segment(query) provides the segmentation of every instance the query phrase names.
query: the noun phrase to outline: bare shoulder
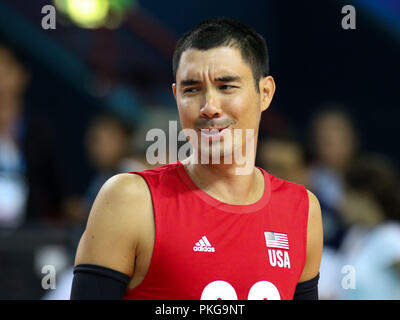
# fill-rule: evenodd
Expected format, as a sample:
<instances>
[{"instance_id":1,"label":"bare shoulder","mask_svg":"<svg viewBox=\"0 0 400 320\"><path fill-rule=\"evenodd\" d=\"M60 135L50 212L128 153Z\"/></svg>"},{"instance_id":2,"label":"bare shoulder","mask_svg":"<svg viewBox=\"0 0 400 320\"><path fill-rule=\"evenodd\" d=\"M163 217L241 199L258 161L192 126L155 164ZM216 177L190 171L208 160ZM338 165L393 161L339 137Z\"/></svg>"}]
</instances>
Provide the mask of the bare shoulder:
<instances>
[{"instance_id":1,"label":"bare shoulder","mask_svg":"<svg viewBox=\"0 0 400 320\"><path fill-rule=\"evenodd\" d=\"M141 209L150 199L150 194L146 182L140 175L134 174L117 174L106 181L99 191L91 210L88 221L87 227L91 226L91 224L104 220L110 220L109 223L122 225L128 220L137 220L142 211L137 209Z\"/></svg>"},{"instance_id":2,"label":"bare shoulder","mask_svg":"<svg viewBox=\"0 0 400 320\"><path fill-rule=\"evenodd\" d=\"M115 175L106 181L100 190L96 199L96 200L106 200L106 204L122 206L128 201L135 201L141 199L149 193L147 185L143 177L137 174L124 173Z\"/></svg>"},{"instance_id":3,"label":"bare shoulder","mask_svg":"<svg viewBox=\"0 0 400 320\"><path fill-rule=\"evenodd\" d=\"M307 281L313 278L317 275L319 271L323 247L323 236L322 219L321 210L319 202L317 198L311 191L307 190L309 206L308 216L307 233L307 244L306 261L304 269L299 282Z\"/></svg>"},{"instance_id":4,"label":"bare shoulder","mask_svg":"<svg viewBox=\"0 0 400 320\"><path fill-rule=\"evenodd\" d=\"M308 223L308 234L309 234L313 236L311 240L316 240L314 241L322 242L323 233L322 222L322 216L320 204L318 199L317 198L311 191L307 190L309 202Z\"/></svg>"},{"instance_id":5,"label":"bare shoulder","mask_svg":"<svg viewBox=\"0 0 400 320\"><path fill-rule=\"evenodd\" d=\"M316 220L321 219L321 211L320 204L318 199L311 191L307 190L308 197L309 203L309 220L310 218L313 220L318 219Z\"/></svg>"},{"instance_id":6,"label":"bare shoulder","mask_svg":"<svg viewBox=\"0 0 400 320\"><path fill-rule=\"evenodd\" d=\"M152 209L151 204L151 197L146 182L140 175L134 174L119 174L112 177L104 183L97 196L91 209L86 228L78 247L76 255L75 264L95 264L107 267L127 274L131 276L133 271L135 252L141 237L143 218Z\"/></svg>"}]
</instances>

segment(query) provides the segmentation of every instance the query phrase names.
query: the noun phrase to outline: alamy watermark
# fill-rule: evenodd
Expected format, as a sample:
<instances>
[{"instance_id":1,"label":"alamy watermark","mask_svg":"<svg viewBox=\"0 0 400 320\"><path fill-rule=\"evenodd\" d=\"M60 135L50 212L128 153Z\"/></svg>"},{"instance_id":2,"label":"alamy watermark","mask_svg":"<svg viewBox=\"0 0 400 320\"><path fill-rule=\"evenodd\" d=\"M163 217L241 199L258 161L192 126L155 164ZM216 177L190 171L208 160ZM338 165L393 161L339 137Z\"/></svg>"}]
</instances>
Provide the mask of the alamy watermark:
<instances>
[{"instance_id":1,"label":"alamy watermark","mask_svg":"<svg viewBox=\"0 0 400 320\"><path fill-rule=\"evenodd\" d=\"M42 277L41 285L44 290L55 289L56 289L56 270L54 266L52 265L46 265L42 267L41 273L44 274L43 279Z\"/></svg>"},{"instance_id":2,"label":"alamy watermark","mask_svg":"<svg viewBox=\"0 0 400 320\"><path fill-rule=\"evenodd\" d=\"M56 29L56 8L52 5L46 5L42 7L41 13L45 15L44 16L42 19L41 24L42 28L46 30L51 29L53 30Z\"/></svg>"},{"instance_id":3,"label":"alamy watermark","mask_svg":"<svg viewBox=\"0 0 400 320\"><path fill-rule=\"evenodd\" d=\"M44 14L41 23L42 28L46 30L51 29L53 30L56 29L56 8L52 5L46 5L41 8L41 13ZM347 30L352 29L356 29L356 10L354 6L350 5L346 5L342 7L341 12L344 15L341 21L341 25L343 29Z\"/></svg>"},{"instance_id":4,"label":"alamy watermark","mask_svg":"<svg viewBox=\"0 0 400 320\"><path fill-rule=\"evenodd\" d=\"M193 164L237 164L236 175L247 175L251 173L255 155L255 129L249 129L212 128L194 129L187 128L182 130L178 133L177 126L177 121L169 121L169 130L168 135L161 129L155 128L148 131L146 135L146 141L155 141L146 149L146 159L149 164L165 164L184 160L190 155ZM178 142L184 142L188 141L181 146L178 151Z\"/></svg>"},{"instance_id":5,"label":"alamy watermark","mask_svg":"<svg viewBox=\"0 0 400 320\"><path fill-rule=\"evenodd\" d=\"M342 7L341 13L346 15L342 18L341 23L341 25L343 29L347 30L352 29L356 29L356 11L354 6L350 5L346 5Z\"/></svg>"},{"instance_id":6,"label":"alamy watermark","mask_svg":"<svg viewBox=\"0 0 400 320\"><path fill-rule=\"evenodd\" d=\"M344 265L341 270L341 273L346 275L342 278L341 284L342 288L346 290L353 289L351 290L355 290L356 288L356 270L354 266L350 265Z\"/></svg>"}]
</instances>

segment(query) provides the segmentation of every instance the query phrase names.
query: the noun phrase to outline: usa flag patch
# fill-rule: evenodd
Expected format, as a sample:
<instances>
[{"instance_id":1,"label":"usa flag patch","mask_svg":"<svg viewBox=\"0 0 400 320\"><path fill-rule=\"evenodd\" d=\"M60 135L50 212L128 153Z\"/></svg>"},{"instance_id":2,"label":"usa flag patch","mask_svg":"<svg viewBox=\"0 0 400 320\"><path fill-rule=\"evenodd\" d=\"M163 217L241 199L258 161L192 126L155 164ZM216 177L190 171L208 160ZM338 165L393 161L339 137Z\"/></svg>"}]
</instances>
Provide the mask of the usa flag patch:
<instances>
[{"instance_id":1,"label":"usa flag patch","mask_svg":"<svg viewBox=\"0 0 400 320\"><path fill-rule=\"evenodd\" d=\"M274 232L268 231L264 231L264 234L266 242L266 246L270 248L277 248L289 250L289 245L288 238L287 234Z\"/></svg>"}]
</instances>

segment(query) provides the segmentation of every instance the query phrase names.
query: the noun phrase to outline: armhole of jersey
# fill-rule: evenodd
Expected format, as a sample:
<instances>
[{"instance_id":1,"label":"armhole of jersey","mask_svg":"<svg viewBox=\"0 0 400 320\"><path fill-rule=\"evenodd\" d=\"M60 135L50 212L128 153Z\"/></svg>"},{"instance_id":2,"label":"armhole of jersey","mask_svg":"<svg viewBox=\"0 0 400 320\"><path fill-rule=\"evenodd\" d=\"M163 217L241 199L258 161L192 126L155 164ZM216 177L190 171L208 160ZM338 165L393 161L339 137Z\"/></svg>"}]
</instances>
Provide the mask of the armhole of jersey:
<instances>
[{"instance_id":1,"label":"armhole of jersey","mask_svg":"<svg viewBox=\"0 0 400 320\"><path fill-rule=\"evenodd\" d=\"M155 204L154 196L153 192L155 191L151 187L151 183L149 182L148 177L140 172L129 172L132 174L137 174L141 176L145 181L149 190L151 199L153 214L154 223L155 229L154 241L154 245L152 254L149 267L142 281L135 287L131 289L126 290L125 295L129 295L130 292L134 292L139 290L145 285L152 274L152 271L155 267L156 261L158 257L160 240L159 238L161 233L160 231L161 227L161 220L158 214L157 208Z\"/></svg>"}]
</instances>

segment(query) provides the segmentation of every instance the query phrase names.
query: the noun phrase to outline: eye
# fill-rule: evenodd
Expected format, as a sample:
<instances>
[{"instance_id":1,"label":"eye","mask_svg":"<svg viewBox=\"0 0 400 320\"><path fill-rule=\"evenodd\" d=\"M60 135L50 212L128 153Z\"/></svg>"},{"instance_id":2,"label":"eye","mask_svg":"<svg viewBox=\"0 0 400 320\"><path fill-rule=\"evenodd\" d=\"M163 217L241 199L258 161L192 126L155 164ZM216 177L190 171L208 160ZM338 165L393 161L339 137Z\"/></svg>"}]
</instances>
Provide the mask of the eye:
<instances>
[{"instance_id":1,"label":"eye","mask_svg":"<svg viewBox=\"0 0 400 320\"><path fill-rule=\"evenodd\" d=\"M230 85L223 85L219 87L221 88L219 89L224 90L230 90L236 88L237 88L237 87Z\"/></svg>"},{"instance_id":2,"label":"eye","mask_svg":"<svg viewBox=\"0 0 400 320\"><path fill-rule=\"evenodd\" d=\"M201 89L193 87L191 88L186 88L182 91L185 93L194 93L199 91Z\"/></svg>"}]
</instances>

